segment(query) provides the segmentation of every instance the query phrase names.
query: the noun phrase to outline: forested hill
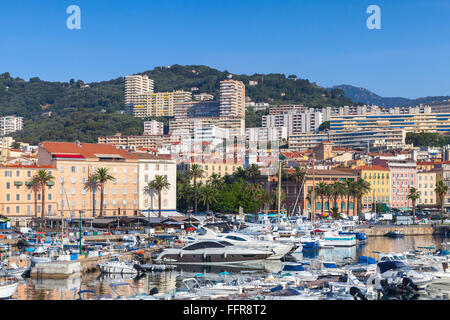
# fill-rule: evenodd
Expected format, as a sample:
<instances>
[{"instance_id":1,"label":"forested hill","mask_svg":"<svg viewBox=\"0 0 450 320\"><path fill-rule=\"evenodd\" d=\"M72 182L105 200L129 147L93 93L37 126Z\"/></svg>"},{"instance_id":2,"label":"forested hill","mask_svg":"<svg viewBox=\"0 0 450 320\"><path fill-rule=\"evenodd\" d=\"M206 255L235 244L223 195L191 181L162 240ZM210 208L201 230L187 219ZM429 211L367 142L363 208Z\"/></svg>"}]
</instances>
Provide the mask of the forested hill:
<instances>
[{"instance_id":1,"label":"forested hill","mask_svg":"<svg viewBox=\"0 0 450 320\"><path fill-rule=\"evenodd\" d=\"M107 81L88 83L72 79L68 82L52 82L40 80L37 76L28 81L13 77L8 73L2 73L0 77L0 116L9 115L16 115L25 117L24 130L15 136L24 141L35 143L44 140L69 140L77 139L87 142L96 142L98 135L105 135L117 132L137 134L141 132L140 121L135 121L128 116L115 114L124 108L124 77ZM301 104L317 107L349 105L353 102L346 97L341 89L335 89L329 90L307 80L298 78L294 75L272 74L237 75L233 73L232 78L238 80L243 81L246 86L246 95L256 102L268 102L272 104ZM155 81L155 92L178 90L185 90L190 91L194 87L199 88L192 93L212 93L217 99L219 95L219 81L227 79L230 73L226 71L221 71L205 66L186 66L175 65L168 67L158 67L142 73L147 75ZM69 126L73 121L75 112L77 120L82 122L76 124L76 130L69 128L61 129L61 122ZM103 114L95 119L100 122L94 126L92 121L82 121L92 119L94 114ZM48 118L42 114L48 111L52 112L52 116ZM250 85L250 81L257 81L257 85ZM108 121L114 124L108 127ZM139 126L134 129L132 124Z\"/></svg>"},{"instance_id":2,"label":"forested hill","mask_svg":"<svg viewBox=\"0 0 450 320\"><path fill-rule=\"evenodd\" d=\"M26 81L22 79L11 77L9 73L2 73L0 77L0 115L11 114L16 114L28 119L40 114L44 111L50 111L65 115L76 110L81 110L87 108L99 111L103 109L108 113L123 109L124 99L124 77L107 81L84 84L82 80L66 82L50 82L41 80L36 77ZM330 91L304 79L289 78L282 74L255 74L250 76L244 75L233 75L233 79L242 80L246 85L246 95L256 102L267 102L277 104L295 103L316 106L338 105L351 104L350 99L346 98L342 90L338 89ZM196 86L199 90L193 93L207 92L218 98L219 88L219 81L227 78L230 73L226 71L221 71L205 66L182 66L176 65L169 67L158 67L140 74L146 74L155 81L155 91L190 90ZM249 87L249 80L258 81L257 85Z\"/></svg>"},{"instance_id":3,"label":"forested hill","mask_svg":"<svg viewBox=\"0 0 450 320\"><path fill-rule=\"evenodd\" d=\"M340 89L344 91L345 95L351 99L355 102L360 102L365 104L376 105L383 107L391 107L416 106L421 104L425 104L433 102L442 101L450 99L450 96L436 96L424 97L415 99L411 99L399 97L382 97L366 89L362 88L355 87L350 85L341 85L337 86L334 86L333 89Z\"/></svg>"}]
</instances>

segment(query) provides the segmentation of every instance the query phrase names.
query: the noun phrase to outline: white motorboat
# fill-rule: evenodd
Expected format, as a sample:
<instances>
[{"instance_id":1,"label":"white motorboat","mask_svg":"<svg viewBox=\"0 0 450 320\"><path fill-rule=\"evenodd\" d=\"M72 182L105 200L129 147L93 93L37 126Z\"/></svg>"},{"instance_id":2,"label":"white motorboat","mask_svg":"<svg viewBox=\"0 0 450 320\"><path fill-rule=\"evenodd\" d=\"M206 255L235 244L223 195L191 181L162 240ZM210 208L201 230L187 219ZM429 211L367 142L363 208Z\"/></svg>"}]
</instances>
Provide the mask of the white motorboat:
<instances>
[{"instance_id":1,"label":"white motorboat","mask_svg":"<svg viewBox=\"0 0 450 320\"><path fill-rule=\"evenodd\" d=\"M98 265L101 272L104 273L128 274L131 274L136 275L140 272L135 268L135 264L127 262L121 261L117 258L114 258L110 260L109 261L102 264Z\"/></svg>"},{"instance_id":2,"label":"white motorboat","mask_svg":"<svg viewBox=\"0 0 450 320\"><path fill-rule=\"evenodd\" d=\"M245 263L250 262L266 260L274 254L271 250L267 250L235 245L225 240L200 240L181 248L171 248L165 249L159 254L155 260L156 263L180 264L223 265L245 265Z\"/></svg>"},{"instance_id":3,"label":"white motorboat","mask_svg":"<svg viewBox=\"0 0 450 320\"><path fill-rule=\"evenodd\" d=\"M8 299L12 297L15 293L17 289L19 282L16 278L0 278L0 299Z\"/></svg>"},{"instance_id":4,"label":"white motorboat","mask_svg":"<svg viewBox=\"0 0 450 320\"><path fill-rule=\"evenodd\" d=\"M425 289L434 279L434 277L428 274L416 271L412 269L401 261L387 261L383 262L378 262L377 267L376 278L380 280L387 280L388 284L401 284L404 278L408 278L420 289Z\"/></svg>"},{"instance_id":5,"label":"white motorboat","mask_svg":"<svg viewBox=\"0 0 450 320\"><path fill-rule=\"evenodd\" d=\"M356 235L349 235L339 234L335 232L326 232L322 235L324 237L319 240L319 247L323 248L324 247L341 247L356 246L357 242Z\"/></svg>"}]
</instances>

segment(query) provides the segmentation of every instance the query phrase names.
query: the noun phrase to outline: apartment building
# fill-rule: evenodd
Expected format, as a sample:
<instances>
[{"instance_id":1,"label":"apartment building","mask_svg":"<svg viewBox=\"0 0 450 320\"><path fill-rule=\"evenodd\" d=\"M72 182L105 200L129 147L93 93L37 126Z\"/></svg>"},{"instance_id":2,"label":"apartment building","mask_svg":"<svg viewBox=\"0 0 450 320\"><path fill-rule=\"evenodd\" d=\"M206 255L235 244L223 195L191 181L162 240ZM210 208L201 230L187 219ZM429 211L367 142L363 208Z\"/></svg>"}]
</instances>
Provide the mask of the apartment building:
<instances>
[{"instance_id":1,"label":"apartment building","mask_svg":"<svg viewBox=\"0 0 450 320\"><path fill-rule=\"evenodd\" d=\"M137 104L137 96L141 94L149 93L153 93L154 89L154 80L150 79L145 75L142 76L140 75L125 76L125 106Z\"/></svg>"},{"instance_id":2,"label":"apartment building","mask_svg":"<svg viewBox=\"0 0 450 320\"><path fill-rule=\"evenodd\" d=\"M203 178L199 179L198 178L198 182L207 182L213 174L217 174L218 176L222 177L226 175L232 175L239 167L243 168L244 163L236 161L230 162L223 161L219 160L215 160L210 162L184 162L177 164L177 170L181 172L189 172L193 164L198 164L201 169L204 170L204 174Z\"/></svg>"},{"instance_id":3,"label":"apartment building","mask_svg":"<svg viewBox=\"0 0 450 320\"><path fill-rule=\"evenodd\" d=\"M177 119L197 118L210 117L219 117L220 113L220 103L217 101L205 101L183 101L174 103L174 117Z\"/></svg>"},{"instance_id":4,"label":"apartment building","mask_svg":"<svg viewBox=\"0 0 450 320\"><path fill-rule=\"evenodd\" d=\"M315 132L319 128L323 121L323 117L321 112L312 112L307 110L301 113L295 112L290 112L282 114L274 115L266 115L262 117L262 127L287 127L287 135L294 135L304 133L308 133Z\"/></svg>"},{"instance_id":5,"label":"apartment building","mask_svg":"<svg viewBox=\"0 0 450 320\"><path fill-rule=\"evenodd\" d=\"M308 110L308 107L306 107L302 105L279 105L277 106L271 106L269 109L269 115L279 115L291 112L295 112L300 113L304 112Z\"/></svg>"},{"instance_id":6,"label":"apartment building","mask_svg":"<svg viewBox=\"0 0 450 320\"><path fill-rule=\"evenodd\" d=\"M164 145L172 142L175 140L169 135L152 135L130 136L124 136L118 133L113 136L106 136L98 137L98 144L108 144L118 148L129 149L137 149L142 148L149 149L153 148L156 149L160 148Z\"/></svg>"},{"instance_id":7,"label":"apartment building","mask_svg":"<svg viewBox=\"0 0 450 320\"><path fill-rule=\"evenodd\" d=\"M39 144L38 159L40 165L56 167L54 171L56 189L59 193L54 195L55 199L58 203L57 212L66 216L77 216L81 210L86 217L98 216L100 207L100 191L96 192L95 203L93 197L93 193L85 189L85 184L90 176L99 168L108 168L110 173L115 179L106 183L104 189L103 216L130 216L137 215L139 211L139 185L138 158L131 153L121 149L117 149L111 145L100 144L54 142L43 142Z\"/></svg>"},{"instance_id":8,"label":"apartment building","mask_svg":"<svg viewBox=\"0 0 450 320\"><path fill-rule=\"evenodd\" d=\"M31 187L30 182L33 176L40 170L45 170L54 175L56 170L53 166L23 165L8 165L4 166L0 166L0 214L5 216L11 219L13 225L25 226L27 221L36 216L40 217L42 212L41 203L42 199L40 189L35 193ZM45 194L45 198L46 215L52 215L58 213L58 192L53 183L49 183Z\"/></svg>"},{"instance_id":9,"label":"apartment building","mask_svg":"<svg viewBox=\"0 0 450 320\"><path fill-rule=\"evenodd\" d=\"M408 196L410 188L417 188L417 166L415 161L407 159L405 160L387 160L378 158L373 160L372 164L382 166L389 168L390 174L390 188L391 192L390 197L390 201L391 207L399 209L408 209L412 208L412 203Z\"/></svg>"},{"instance_id":10,"label":"apartment building","mask_svg":"<svg viewBox=\"0 0 450 320\"><path fill-rule=\"evenodd\" d=\"M175 91L173 92L143 93L136 96L134 104L126 110L128 113L132 113L135 117L146 118L144 117L158 116L174 116L174 103L179 102L192 101L192 93L184 91Z\"/></svg>"},{"instance_id":11,"label":"apartment building","mask_svg":"<svg viewBox=\"0 0 450 320\"><path fill-rule=\"evenodd\" d=\"M436 172L426 171L417 172L417 189L420 193L420 197L415 204L423 206L431 205L432 206L437 204L436 194L434 190L436 186L437 176Z\"/></svg>"},{"instance_id":12,"label":"apartment building","mask_svg":"<svg viewBox=\"0 0 450 320\"><path fill-rule=\"evenodd\" d=\"M370 191L362 198L363 211L375 211L375 207L377 203L381 203L389 205L390 201L390 173L389 168L381 166L370 165L366 166L361 166L355 169L358 174L358 177L363 179L370 183Z\"/></svg>"},{"instance_id":13,"label":"apartment building","mask_svg":"<svg viewBox=\"0 0 450 320\"><path fill-rule=\"evenodd\" d=\"M144 193L144 188L158 175L165 176L170 185L168 190L162 190L161 201L161 211L163 216L166 216L172 212L176 212L176 162L170 159L170 156L156 156L145 153L134 153L133 155L138 159L138 184L139 204L138 208L141 213L146 216L150 215L152 217L158 216L159 212L158 199L158 193L156 189L150 194Z\"/></svg>"},{"instance_id":14,"label":"apartment building","mask_svg":"<svg viewBox=\"0 0 450 320\"><path fill-rule=\"evenodd\" d=\"M450 113L450 100L445 100L447 101L436 102L430 103L426 105L431 109L432 114L433 113Z\"/></svg>"},{"instance_id":15,"label":"apartment building","mask_svg":"<svg viewBox=\"0 0 450 320\"><path fill-rule=\"evenodd\" d=\"M144 128L143 135L163 135L164 131L164 124L155 120L150 120L152 121L145 121L144 124Z\"/></svg>"},{"instance_id":16,"label":"apartment building","mask_svg":"<svg viewBox=\"0 0 450 320\"><path fill-rule=\"evenodd\" d=\"M23 117L17 117L13 115L12 116L8 116L0 117L0 136L5 136L12 133L19 131L23 129Z\"/></svg>"},{"instance_id":17,"label":"apartment building","mask_svg":"<svg viewBox=\"0 0 450 320\"><path fill-rule=\"evenodd\" d=\"M247 141L276 141L284 139L287 139L288 135L288 129L284 125L279 127L268 127L246 128L246 137Z\"/></svg>"},{"instance_id":18,"label":"apartment building","mask_svg":"<svg viewBox=\"0 0 450 320\"><path fill-rule=\"evenodd\" d=\"M330 130L348 130L371 129L377 129L382 128L395 129L399 128L403 129L407 132L447 132L450 128L450 113L407 113L403 114L391 114L387 115L383 114L378 115L358 115L332 116L330 120Z\"/></svg>"},{"instance_id":19,"label":"apartment building","mask_svg":"<svg viewBox=\"0 0 450 320\"><path fill-rule=\"evenodd\" d=\"M312 133L305 133L289 136L289 149L295 151L303 151L311 148L324 141L331 141L334 145L352 148L362 148L383 146L388 145L394 147L403 147L405 144L406 133L404 129L396 128L376 128L378 129L340 130L330 130L326 132Z\"/></svg>"},{"instance_id":20,"label":"apartment building","mask_svg":"<svg viewBox=\"0 0 450 320\"><path fill-rule=\"evenodd\" d=\"M240 81L229 79L220 82L220 117L237 117L245 119L245 85Z\"/></svg>"},{"instance_id":21,"label":"apartment building","mask_svg":"<svg viewBox=\"0 0 450 320\"><path fill-rule=\"evenodd\" d=\"M192 136L195 127L206 127L215 126L220 128L229 129L230 136L245 136L245 121L243 118L231 117L204 117L202 118L176 119L169 120L169 134L172 134L175 130L188 131Z\"/></svg>"}]
</instances>

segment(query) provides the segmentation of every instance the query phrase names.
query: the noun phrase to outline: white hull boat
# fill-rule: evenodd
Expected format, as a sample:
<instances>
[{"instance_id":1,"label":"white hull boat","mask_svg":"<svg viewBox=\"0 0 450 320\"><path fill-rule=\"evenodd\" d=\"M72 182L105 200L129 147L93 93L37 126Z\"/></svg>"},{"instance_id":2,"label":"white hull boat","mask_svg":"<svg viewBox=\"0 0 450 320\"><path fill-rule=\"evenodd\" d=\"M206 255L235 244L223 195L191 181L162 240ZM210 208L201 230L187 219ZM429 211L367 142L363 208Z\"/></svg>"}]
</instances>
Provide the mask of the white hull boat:
<instances>
[{"instance_id":1,"label":"white hull boat","mask_svg":"<svg viewBox=\"0 0 450 320\"><path fill-rule=\"evenodd\" d=\"M17 279L9 278L2 278L0 281L0 299L8 299L12 297L15 293L17 289L19 283Z\"/></svg>"}]
</instances>

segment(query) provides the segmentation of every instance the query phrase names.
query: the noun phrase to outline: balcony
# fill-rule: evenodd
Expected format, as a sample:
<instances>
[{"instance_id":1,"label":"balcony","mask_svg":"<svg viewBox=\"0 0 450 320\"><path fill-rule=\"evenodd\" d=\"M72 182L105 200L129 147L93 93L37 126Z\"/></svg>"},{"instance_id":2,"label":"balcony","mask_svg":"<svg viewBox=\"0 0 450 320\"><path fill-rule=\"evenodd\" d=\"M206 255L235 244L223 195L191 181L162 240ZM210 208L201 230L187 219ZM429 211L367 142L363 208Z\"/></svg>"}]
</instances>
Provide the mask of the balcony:
<instances>
[{"instance_id":1,"label":"balcony","mask_svg":"<svg viewBox=\"0 0 450 320\"><path fill-rule=\"evenodd\" d=\"M15 186L19 187L23 185L23 182L21 181L15 181L14 183L14 187Z\"/></svg>"}]
</instances>

